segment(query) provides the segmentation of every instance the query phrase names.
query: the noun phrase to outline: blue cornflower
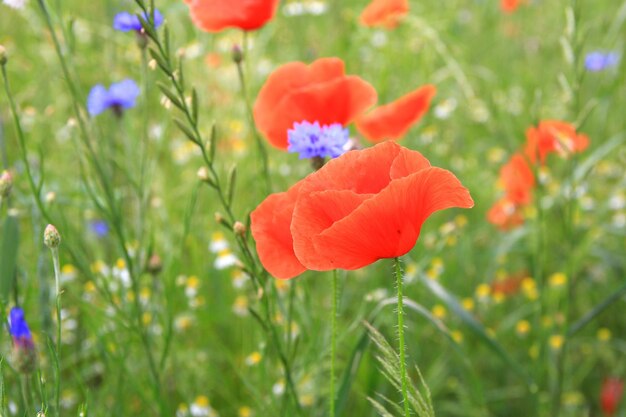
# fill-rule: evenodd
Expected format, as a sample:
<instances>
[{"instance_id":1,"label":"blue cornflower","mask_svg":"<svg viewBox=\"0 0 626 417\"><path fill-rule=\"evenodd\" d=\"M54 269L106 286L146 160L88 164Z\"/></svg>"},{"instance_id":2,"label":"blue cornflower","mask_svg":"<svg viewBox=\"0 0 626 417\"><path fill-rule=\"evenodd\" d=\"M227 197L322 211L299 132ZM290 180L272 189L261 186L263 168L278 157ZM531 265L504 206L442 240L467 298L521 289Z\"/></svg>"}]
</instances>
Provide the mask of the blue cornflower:
<instances>
[{"instance_id":1,"label":"blue cornflower","mask_svg":"<svg viewBox=\"0 0 626 417\"><path fill-rule=\"evenodd\" d=\"M335 158L345 153L345 146L349 139L349 131L340 124L336 123L329 125L325 125L321 126L317 121L313 123L305 121L293 123L295 128L288 130L288 152L298 152L300 159L318 157L327 157Z\"/></svg>"},{"instance_id":2,"label":"blue cornflower","mask_svg":"<svg viewBox=\"0 0 626 417\"><path fill-rule=\"evenodd\" d=\"M123 110L134 107L140 91L136 83L133 80L127 79L120 82L111 84L108 90L102 85L98 84L92 88L89 94L87 102L87 108L90 115L95 116L110 108L113 110L116 115L120 116Z\"/></svg>"},{"instance_id":3,"label":"blue cornflower","mask_svg":"<svg viewBox=\"0 0 626 417\"><path fill-rule=\"evenodd\" d=\"M610 67L615 66L619 62L619 58L618 54L612 52L606 53L596 51L590 53L586 55L585 60L585 66L588 71L594 72L598 72L606 69Z\"/></svg>"},{"instance_id":4,"label":"blue cornflower","mask_svg":"<svg viewBox=\"0 0 626 417\"><path fill-rule=\"evenodd\" d=\"M19 307L13 307L10 312L9 317L9 331L15 343L19 345L26 346L32 346L32 336L29 328L24 316L24 311Z\"/></svg>"},{"instance_id":5,"label":"blue cornflower","mask_svg":"<svg viewBox=\"0 0 626 417\"><path fill-rule=\"evenodd\" d=\"M135 31L141 31L143 28L141 21L137 15L126 12L120 12L114 17L113 28L124 32ZM153 17L154 19L154 26L158 27L162 24L164 20L162 15L159 11L155 9ZM147 21L147 15L145 12L141 14L142 18Z\"/></svg>"},{"instance_id":6,"label":"blue cornflower","mask_svg":"<svg viewBox=\"0 0 626 417\"><path fill-rule=\"evenodd\" d=\"M101 238L107 236L109 232L109 227L106 221L98 219L90 222L90 227L92 232Z\"/></svg>"}]
</instances>

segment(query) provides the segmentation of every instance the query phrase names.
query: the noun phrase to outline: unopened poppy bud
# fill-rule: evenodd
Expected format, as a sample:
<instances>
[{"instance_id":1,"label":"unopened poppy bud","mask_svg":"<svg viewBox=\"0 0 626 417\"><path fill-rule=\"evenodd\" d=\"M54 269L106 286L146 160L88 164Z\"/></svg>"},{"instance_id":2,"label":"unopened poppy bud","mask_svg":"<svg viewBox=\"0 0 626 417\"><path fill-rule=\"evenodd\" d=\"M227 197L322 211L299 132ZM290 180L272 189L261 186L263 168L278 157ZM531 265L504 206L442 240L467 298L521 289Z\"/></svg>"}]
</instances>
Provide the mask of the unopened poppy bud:
<instances>
[{"instance_id":1,"label":"unopened poppy bud","mask_svg":"<svg viewBox=\"0 0 626 417\"><path fill-rule=\"evenodd\" d=\"M200 181L207 182L209 181L209 172L207 167L201 167L197 172L197 176Z\"/></svg>"},{"instance_id":2,"label":"unopened poppy bud","mask_svg":"<svg viewBox=\"0 0 626 417\"><path fill-rule=\"evenodd\" d=\"M32 336L27 323L24 317L24 311L18 307L13 307L9 314L9 333L11 334L13 342L13 354L12 358L14 363L14 367L20 372L26 374L30 373L36 369L37 361L37 357Z\"/></svg>"},{"instance_id":3,"label":"unopened poppy bud","mask_svg":"<svg viewBox=\"0 0 626 417\"><path fill-rule=\"evenodd\" d=\"M244 58L243 52L240 46L236 44L232 47L232 58L234 63L238 65L242 62L243 62Z\"/></svg>"},{"instance_id":4,"label":"unopened poppy bud","mask_svg":"<svg viewBox=\"0 0 626 417\"><path fill-rule=\"evenodd\" d=\"M4 66L8 61L8 59L5 47L2 45L0 45L0 66Z\"/></svg>"},{"instance_id":5,"label":"unopened poppy bud","mask_svg":"<svg viewBox=\"0 0 626 417\"><path fill-rule=\"evenodd\" d=\"M13 184L13 179L9 171L4 170L0 176L0 199L7 199L10 194Z\"/></svg>"},{"instance_id":6,"label":"unopened poppy bud","mask_svg":"<svg viewBox=\"0 0 626 417\"><path fill-rule=\"evenodd\" d=\"M53 225L49 224L46 228L44 232L44 243L48 248L53 249L58 248L59 244L60 246L61 239L60 235L56 228Z\"/></svg>"},{"instance_id":7,"label":"unopened poppy bud","mask_svg":"<svg viewBox=\"0 0 626 417\"><path fill-rule=\"evenodd\" d=\"M233 230L235 233L236 234L240 236L244 236L246 233L247 228L246 227L242 222L238 221L236 221L233 226Z\"/></svg>"},{"instance_id":8,"label":"unopened poppy bud","mask_svg":"<svg viewBox=\"0 0 626 417\"><path fill-rule=\"evenodd\" d=\"M156 254L153 254L150 258L148 262L147 268L146 268L149 273L153 275L156 275L160 273L162 269L162 261L160 257Z\"/></svg>"}]
</instances>

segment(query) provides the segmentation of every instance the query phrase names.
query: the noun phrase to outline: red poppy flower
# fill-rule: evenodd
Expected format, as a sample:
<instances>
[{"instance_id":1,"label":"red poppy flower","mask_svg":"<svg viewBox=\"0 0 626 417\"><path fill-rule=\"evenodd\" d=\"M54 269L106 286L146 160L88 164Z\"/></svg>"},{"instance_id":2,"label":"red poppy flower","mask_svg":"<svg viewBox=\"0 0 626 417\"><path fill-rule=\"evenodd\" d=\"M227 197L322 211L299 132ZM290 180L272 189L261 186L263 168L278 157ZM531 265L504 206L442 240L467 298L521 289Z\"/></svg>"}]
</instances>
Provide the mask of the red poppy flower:
<instances>
[{"instance_id":1,"label":"red poppy flower","mask_svg":"<svg viewBox=\"0 0 626 417\"><path fill-rule=\"evenodd\" d=\"M566 122L550 120L540 122L537 128L529 128L526 133L527 141L525 149L525 153L532 163L536 163L537 159L543 164L548 154L552 153L556 153L564 157L568 156L573 153L581 152L587 148L589 144L589 140L587 136L582 134L577 134L574 126Z\"/></svg>"},{"instance_id":2,"label":"red poppy flower","mask_svg":"<svg viewBox=\"0 0 626 417\"><path fill-rule=\"evenodd\" d=\"M359 132L368 140L374 142L379 142L386 139L399 139L404 136L411 126L421 119L428 109L432 98L436 93L436 88L432 85L425 85L393 102L383 106L379 106L370 112L360 117L356 121L356 126Z\"/></svg>"},{"instance_id":3,"label":"red poppy flower","mask_svg":"<svg viewBox=\"0 0 626 417\"><path fill-rule=\"evenodd\" d=\"M522 2L521 0L501 0L500 5L502 11L506 13L512 13L519 7Z\"/></svg>"},{"instance_id":4,"label":"red poppy flower","mask_svg":"<svg viewBox=\"0 0 626 417\"><path fill-rule=\"evenodd\" d=\"M604 381L601 389L601 393L600 397L602 410L605 415L610 417L616 414L622 397L624 385L623 381L618 378L609 378Z\"/></svg>"},{"instance_id":5,"label":"red poppy flower","mask_svg":"<svg viewBox=\"0 0 626 417\"><path fill-rule=\"evenodd\" d=\"M263 26L274 16L279 0L231 0L227 1L221 0L183 0L188 4L193 22L197 26L203 30L210 32L218 32L227 28L234 27L246 30L254 30Z\"/></svg>"},{"instance_id":6,"label":"red poppy flower","mask_svg":"<svg viewBox=\"0 0 626 417\"><path fill-rule=\"evenodd\" d=\"M382 258L391 258L404 255L414 246L426 218L436 211L452 207L471 208L473 203L468 191L450 171L434 167L420 153L406 149L393 142L384 142L368 149L351 151L329 162L321 169L302 180L285 193L269 196L251 215L251 228L262 263L271 274L279 278L292 278L304 270L358 269ZM285 233L288 224L291 233Z\"/></svg>"},{"instance_id":7,"label":"red poppy flower","mask_svg":"<svg viewBox=\"0 0 626 417\"><path fill-rule=\"evenodd\" d=\"M409 11L409 4L408 0L373 0L363 11L360 16L360 23L365 26L370 27L382 27L390 29L396 28L400 21Z\"/></svg>"},{"instance_id":8,"label":"red poppy flower","mask_svg":"<svg viewBox=\"0 0 626 417\"><path fill-rule=\"evenodd\" d=\"M535 180L534 175L525 158L522 154L517 153L512 156L509 162L502 167L500 171L500 180L505 190L507 199L515 204L530 204L532 197L532 190L535 185Z\"/></svg>"},{"instance_id":9,"label":"red poppy flower","mask_svg":"<svg viewBox=\"0 0 626 417\"><path fill-rule=\"evenodd\" d=\"M260 91L254 106L254 116L257 127L267 138L271 144L280 149L288 149L288 129L292 129L295 122L317 122L321 125L329 125L339 123L345 126L377 101L376 90L368 83L359 77L345 75L344 62L337 58L321 58L309 65L299 62L294 62L283 65L271 74Z\"/></svg>"},{"instance_id":10,"label":"red poppy flower","mask_svg":"<svg viewBox=\"0 0 626 417\"><path fill-rule=\"evenodd\" d=\"M487 213L487 220L503 231L514 229L524 223L524 218L519 206L514 203L505 197L495 203Z\"/></svg>"}]
</instances>

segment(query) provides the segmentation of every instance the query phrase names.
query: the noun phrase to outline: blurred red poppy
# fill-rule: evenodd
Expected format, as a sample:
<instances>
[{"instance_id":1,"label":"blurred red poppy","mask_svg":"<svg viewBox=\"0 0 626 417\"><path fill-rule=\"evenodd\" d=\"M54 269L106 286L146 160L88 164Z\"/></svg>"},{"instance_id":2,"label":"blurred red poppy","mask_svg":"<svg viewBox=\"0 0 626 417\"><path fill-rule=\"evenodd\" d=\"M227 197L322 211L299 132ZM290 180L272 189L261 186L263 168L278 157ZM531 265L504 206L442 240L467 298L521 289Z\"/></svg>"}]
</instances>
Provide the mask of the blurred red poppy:
<instances>
[{"instance_id":1,"label":"blurred red poppy","mask_svg":"<svg viewBox=\"0 0 626 417\"><path fill-rule=\"evenodd\" d=\"M231 0L227 1L221 0L183 0L188 4L193 22L197 26L201 29L210 32L218 32L230 27L239 28L245 30L253 30L258 29L267 23L274 16L279 0Z\"/></svg>"},{"instance_id":2,"label":"blurred red poppy","mask_svg":"<svg viewBox=\"0 0 626 417\"><path fill-rule=\"evenodd\" d=\"M487 213L487 220L500 229L505 231L513 229L523 224L524 222L524 217L519 206L505 197L496 202Z\"/></svg>"},{"instance_id":3,"label":"blurred red poppy","mask_svg":"<svg viewBox=\"0 0 626 417\"><path fill-rule=\"evenodd\" d=\"M368 140L372 142L379 142L386 139L399 139L403 137L413 124L419 121L428 110L431 100L436 93L436 88L432 85L425 85L391 103L376 108L356 120L356 127L361 134Z\"/></svg>"},{"instance_id":4,"label":"blurred red poppy","mask_svg":"<svg viewBox=\"0 0 626 417\"><path fill-rule=\"evenodd\" d=\"M409 11L409 4L408 0L373 0L363 11L360 16L360 23L365 26L370 27L382 27L390 29L396 28L400 21Z\"/></svg>"},{"instance_id":5,"label":"blurred red poppy","mask_svg":"<svg viewBox=\"0 0 626 417\"><path fill-rule=\"evenodd\" d=\"M500 171L500 180L506 194L508 200L516 204L529 204L532 199L532 190L535 185L535 180L534 175L525 158L522 154L516 153L511 158L508 163L503 166Z\"/></svg>"},{"instance_id":6,"label":"blurred red poppy","mask_svg":"<svg viewBox=\"0 0 626 417\"><path fill-rule=\"evenodd\" d=\"M547 120L539 123L538 127L532 127L527 130L526 134L527 140L525 150L526 155L532 163L536 163L537 159L543 164L548 154L552 153L556 153L563 157L569 156L570 154L580 152L586 149L589 144L589 140L586 135L577 133L573 125L565 122L553 120Z\"/></svg>"},{"instance_id":7,"label":"blurred red poppy","mask_svg":"<svg viewBox=\"0 0 626 417\"><path fill-rule=\"evenodd\" d=\"M297 264L310 270L357 269L370 264L381 258L391 258L405 255L415 244L424 221L436 211L452 207L471 208L473 203L468 191L450 171L434 167L420 153L406 149L393 142L384 142L371 148L351 151L331 161L295 185L288 192L270 196L251 214L252 224L251 229L260 254L266 254L279 247L279 253L270 256L260 255L261 262L272 275L279 278L291 278L303 271ZM291 234L285 232L288 223Z\"/></svg>"},{"instance_id":8,"label":"blurred red poppy","mask_svg":"<svg viewBox=\"0 0 626 417\"><path fill-rule=\"evenodd\" d=\"M345 75L344 62L338 58L321 58L308 65L298 61L283 65L271 74L260 91L254 106L254 116L257 127L267 138L272 145L281 149L288 149L288 129L292 129L295 122L317 122L321 125L329 125L339 123L345 126L377 101L377 93L371 85L359 77Z\"/></svg>"},{"instance_id":9,"label":"blurred red poppy","mask_svg":"<svg viewBox=\"0 0 626 417\"><path fill-rule=\"evenodd\" d=\"M602 385L600 397L602 412L609 417L614 416L617 412L623 394L624 382L618 378L607 378Z\"/></svg>"},{"instance_id":10,"label":"blurred red poppy","mask_svg":"<svg viewBox=\"0 0 626 417\"><path fill-rule=\"evenodd\" d=\"M512 13L519 7L522 2L521 0L501 0L500 5L502 11L506 13Z\"/></svg>"}]
</instances>

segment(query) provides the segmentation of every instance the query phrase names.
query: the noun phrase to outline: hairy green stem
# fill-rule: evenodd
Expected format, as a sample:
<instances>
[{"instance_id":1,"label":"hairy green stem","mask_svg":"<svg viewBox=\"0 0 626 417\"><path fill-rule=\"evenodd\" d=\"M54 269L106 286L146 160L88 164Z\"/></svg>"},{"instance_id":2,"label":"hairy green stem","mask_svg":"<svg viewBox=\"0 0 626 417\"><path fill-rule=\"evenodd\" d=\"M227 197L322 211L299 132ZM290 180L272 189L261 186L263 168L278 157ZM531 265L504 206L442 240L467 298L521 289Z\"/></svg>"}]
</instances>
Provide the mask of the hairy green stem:
<instances>
[{"instance_id":1,"label":"hairy green stem","mask_svg":"<svg viewBox=\"0 0 626 417\"><path fill-rule=\"evenodd\" d=\"M55 280L56 298L56 312L57 326L56 349L56 354L58 359L55 363L55 372L56 376L55 387L55 415L60 416L60 394L61 390L60 371L61 341L61 302L60 279L60 272L58 248L56 247L51 247L50 250L52 256Z\"/></svg>"},{"instance_id":2,"label":"hairy green stem","mask_svg":"<svg viewBox=\"0 0 626 417\"><path fill-rule=\"evenodd\" d=\"M330 379L329 383L330 387L329 391L329 417L335 417L335 407L336 391L335 387L336 355L337 322L338 292L338 274L336 268L332 273L332 301L331 324L331 360Z\"/></svg>"},{"instance_id":3,"label":"hairy green stem","mask_svg":"<svg viewBox=\"0 0 626 417\"><path fill-rule=\"evenodd\" d=\"M397 306L398 328L399 350L399 354L403 403L405 417L409 417L410 415L408 392L408 379L406 365L404 331L404 313L403 290L403 277L400 260L399 258L395 258L394 261L396 281L397 291Z\"/></svg>"}]
</instances>

